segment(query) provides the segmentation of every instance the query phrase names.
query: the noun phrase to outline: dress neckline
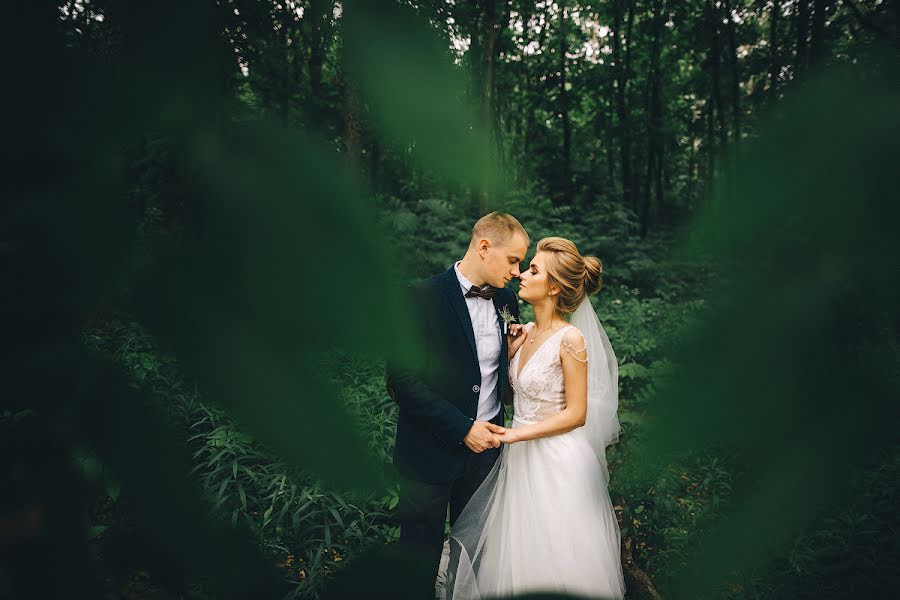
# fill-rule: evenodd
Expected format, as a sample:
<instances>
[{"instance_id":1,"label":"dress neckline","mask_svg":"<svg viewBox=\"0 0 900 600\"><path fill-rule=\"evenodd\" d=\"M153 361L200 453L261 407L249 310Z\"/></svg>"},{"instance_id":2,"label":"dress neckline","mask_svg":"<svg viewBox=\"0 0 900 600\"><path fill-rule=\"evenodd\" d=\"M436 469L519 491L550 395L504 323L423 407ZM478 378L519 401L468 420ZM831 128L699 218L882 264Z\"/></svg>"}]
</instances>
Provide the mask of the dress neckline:
<instances>
[{"instance_id":1,"label":"dress neckline","mask_svg":"<svg viewBox=\"0 0 900 600\"><path fill-rule=\"evenodd\" d=\"M516 366L516 380L521 380L521 375L525 369L548 342L561 332L572 326L571 324L568 324L560 329L541 343L531 356L520 368L518 364ZM517 357L521 356L517 352ZM521 351L521 346L518 350Z\"/></svg>"}]
</instances>

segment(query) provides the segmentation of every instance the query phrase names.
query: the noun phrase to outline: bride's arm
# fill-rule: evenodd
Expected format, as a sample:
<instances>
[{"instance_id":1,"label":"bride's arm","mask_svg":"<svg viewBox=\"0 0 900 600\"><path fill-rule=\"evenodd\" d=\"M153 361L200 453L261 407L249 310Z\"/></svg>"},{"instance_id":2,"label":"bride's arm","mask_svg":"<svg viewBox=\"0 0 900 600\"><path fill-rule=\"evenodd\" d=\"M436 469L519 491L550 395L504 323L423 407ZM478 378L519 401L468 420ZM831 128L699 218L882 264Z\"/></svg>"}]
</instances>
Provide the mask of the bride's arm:
<instances>
[{"instance_id":1,"label":"bride's arm","mask_svg":"<svg viewBox=\"0 0 900 600\"><path fill-rule=\"evenodd\" d=\"M496 436L503 443L511 443L562 434L583 426L586 420L587 398L587 364L584 338L577 329L573 328L564 333L560 351L560 359L563 372L566 406L562 411L537 423L514 428L508 428L504 434Z\"/></svg>"}]
</instances>

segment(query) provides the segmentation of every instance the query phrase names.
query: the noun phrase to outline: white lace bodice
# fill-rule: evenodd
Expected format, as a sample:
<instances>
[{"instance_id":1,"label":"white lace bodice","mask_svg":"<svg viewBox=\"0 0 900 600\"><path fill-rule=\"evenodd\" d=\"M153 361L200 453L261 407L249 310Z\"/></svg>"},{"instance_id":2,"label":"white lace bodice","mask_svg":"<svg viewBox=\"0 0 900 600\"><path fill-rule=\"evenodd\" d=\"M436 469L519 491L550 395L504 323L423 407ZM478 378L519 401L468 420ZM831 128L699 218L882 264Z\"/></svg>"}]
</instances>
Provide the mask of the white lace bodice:
<instances>
[{"instance_id":1,"label":"white lace bodice","mask_svg":"<svg viewBox=\"0 0 900 600\"><path fill-rule=\"evenodd\" d=\"M520 358L522 354L521 347L510 362L509 377L514 393L514 415L516 419L526 422L537 422L561 411L565 406L564 380L562 366L560 359L560 347L563 337L563 333L573 326L569 325L557 331L547 338L525 364L520 376L518 375ZM529 323L530 324L529 334L533 328L533 323Z\"/></svg>"}]
</instances>

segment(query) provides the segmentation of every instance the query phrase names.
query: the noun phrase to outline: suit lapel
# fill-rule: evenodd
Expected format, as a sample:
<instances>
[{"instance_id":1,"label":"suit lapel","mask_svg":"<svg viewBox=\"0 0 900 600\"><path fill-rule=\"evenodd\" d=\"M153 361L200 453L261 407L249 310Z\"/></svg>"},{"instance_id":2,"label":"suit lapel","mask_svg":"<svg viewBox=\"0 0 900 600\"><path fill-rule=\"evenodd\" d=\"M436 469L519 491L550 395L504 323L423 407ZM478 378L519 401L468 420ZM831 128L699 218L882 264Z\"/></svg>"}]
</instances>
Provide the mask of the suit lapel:
<instances>
[{"instance_id":1,"label":"suit lapel","mask_svg":"<svg viewBox=\"0 0 900 600\"><path fill-rule=\"evenodd\" d=\"M444 279L445 292L448 300L462 327L471 349L473 355L477 362L477 350L472 322L454 269L452 266L446 273Z\"/></svg>"},{"instance_id":2,"label":"suit lapel","mask_svg":"<svg viewBox=\"0 0 900 600\"><path fill-rule=\"evenodd\" d=\"M499 289L492 299L497 316L497 320L501 335L501 348L502 352L506 352L507 348L507 340L505 335L503 335L503 318L500 313L503 307L508 304L502 299L503 294Z\"/></svg>"}]
</instances>

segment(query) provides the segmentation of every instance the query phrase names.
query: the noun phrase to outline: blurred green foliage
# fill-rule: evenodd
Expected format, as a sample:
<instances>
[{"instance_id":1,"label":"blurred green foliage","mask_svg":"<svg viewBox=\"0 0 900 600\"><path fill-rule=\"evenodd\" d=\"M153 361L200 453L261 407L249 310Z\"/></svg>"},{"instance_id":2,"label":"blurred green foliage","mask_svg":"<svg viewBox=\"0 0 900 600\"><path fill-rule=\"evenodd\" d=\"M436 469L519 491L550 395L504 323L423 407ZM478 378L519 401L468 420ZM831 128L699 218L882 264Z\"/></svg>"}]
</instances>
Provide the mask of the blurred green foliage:
<instances>
[{"instance_id":1,"label":"blurred green foliage","mask_svg":"<svg viewBox=\"0 0 900 600\"><path fill-rule=\"evenodd\" d=\"M900 182L892 165L899 134L896 77L866 77L853 72L836 72L811 82L782 105L782 116L736 159L736 177L722 182L715 205L693 231L687 250L715 255L723 275L709 291L710 309L678 348L676 375L661 393L642 453L649 464L673 452L720 446L739 454L745 472L734 482L734 500L725 517L710 528L672 589L680 597L708 595L736 571L751 572L780 555L821 515L838 510L849 500L851 474L893 454L897 443L897 403L900 382L897 310L900 288L896 275L900 249L893 231L900 213L890 198ZM882 579L865 582L871 594L884 594L892 580L886 571ZM895 543L879 549L889 563L896 559Z\"/></svg>"},{"instance_id":2,"label":"blurred green foliage","mask_svg":"<svg viewBox=\"0 0 900 600\"><path fill-rule=\"evenodd\" d=\"M533 236L563 235L604 260L606 288L595 304L620 358L623 437L610 451L611 487L629 552L667 597L797 598L880 597L897 586L896 500L897 280L896 63L872 49L891 33L887 2L857 14L866 31L846 37L856 20L842 4L825 36L832 63L866 63L848 73L807 81L805 58L747 105L713 109L703 68L707 39L728 40L730 26L709 26L699 1L667 8L689 48L665 45L660 64L639 43L624 75L565 58L582 32L560 26L524 33L556 48L500 70L496 115L472 89L484 89L490 32L503 29L495 48L518 58L508 27L494 27L480 4L453 11L473 47L456 67L444 33L446 3L341 3L301 3L308 19L278 3L241 1L131 4L107 0L55 3L14 0L0 9L0 44L11 65L2 107L6 118L0 251L4 288L0 310L6 342L0 368L0 476L6 493L0 508L0 597L93 598L122 594L219 598L348 597L402 587L408 560L395 548L397 492L389 463L395 407L385 395L380 354L415 352L414 337L389 301L398 285L446 269L465 249L468 227L488 205L515 213ZM650 120L652 102L621 118L612 92L623 82L649 95L668 68L666 111L688 119ZM630 138L668 141L631 158L648 169L628 200L619 172L618 150ZM744 64L756 84L769 66L758 51L766 9L745 9L738 37L755 40ZM669 256L677 234L666 225L685 221L715 173L724 174L679 256ZM633 37L651 47L673 34L642 7ZM597 15L628 20L636 4L615 2L598 7ZM651 177L667 175L670 198L651 197ZM756 128L763 102L779 102L769 122ZM741 146L719 164L720 138ZM738 120L750 114L754 128L745 141ZM537 7L515 1L507 17Z\"/></svg>"},{"instance_id":3,"label":"blurred green foliage","mask_svg":"<svg viewBox=\"0 0 900 600\"><path fill-rule=\"evenodd\" d=\"M87 344L110 355L134 376L135 383L149 392L192 452L192 475L199 483L212 514L244 530L271 563L278 565L290 590L286 598L317 597L324 589L327 575L339 568L342 562L373 544L396 540L399 529L388 514L397 504L396 485L376 494L359 497L323 485L308 473L283 462L278 452L256 440L226 412L212 403L182 374L174 360L160 352L149 333L136 322L113 318L86 333ZM341 397L359 433L380 465L387 466L393 441L395 406L384 392L383 365L344 354L321 355L318 363L341 390ZM100 530L103 554L114 530ZM128 526L125 517L116 510L114 529ZM327 445L331 452L342 452L339 443Z\"/></svg>"}]
</instances>

